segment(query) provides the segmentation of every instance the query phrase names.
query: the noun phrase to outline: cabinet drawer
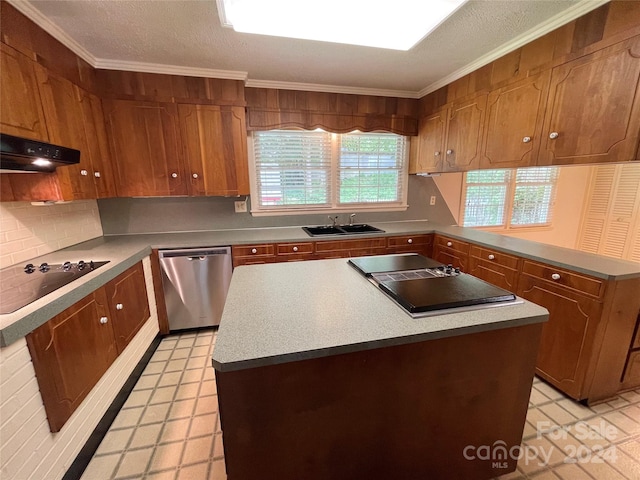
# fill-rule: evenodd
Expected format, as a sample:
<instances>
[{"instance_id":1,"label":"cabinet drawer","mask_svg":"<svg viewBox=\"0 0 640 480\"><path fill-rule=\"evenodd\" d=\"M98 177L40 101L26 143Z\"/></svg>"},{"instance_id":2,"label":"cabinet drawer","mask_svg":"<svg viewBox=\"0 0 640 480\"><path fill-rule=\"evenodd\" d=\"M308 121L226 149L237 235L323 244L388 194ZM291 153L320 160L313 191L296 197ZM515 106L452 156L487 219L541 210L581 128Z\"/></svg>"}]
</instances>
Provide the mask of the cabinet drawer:
<instances>
[{"instance_id":1,"label":"cabinet drawer","mask_svg":"<svg viewBox=\"0 0 640 480\"><path fill-rule=\"evenodd\" d=\"M284 243L276 245L276 249L277 255L292 255L311 254L314 250L314 246L313 242L307 242L303 243Z\"/></svg>"},{"instance_id":2,"label":"cabinet drawer","mask_svg":"<svg viewBox=\"0 0 640 480\"><path fill-rule=\"evenodd\" d=\"M524 260L522 272L545 280L554 284L565 286L576 290L585 294L600 298L604 292L604 283L602 280L580 274L552 266L526 260Z\"/></svg>"},{"instance_id":3,"label":"cabinet drawer","mask_svg":"<svg viewBox=\"0 0 640 480\"><path fill-rule=\"evenodd\" d=\"M514 256L493 250L474 245L470 245L470 255L479 259L505 267L517 270L518 266L519 258Z\"/></svg>"},{"instance_id":4,"label":"cabinet drawer","mask_svg":"<svg viewBox=\"0 0 640 480\"><path fill-rule=\"evenodd\" d=\"M275 255L275 249L273 244L259 244L257 245L252 245L232 246L232 254L235 258L235 256L252 256L271 255Z\"/></svg>"},{"instance_id":5,"label":"cabinet drawer","mask_svg":"<svg viewBox=\"0 0 640 480\"><path fill-rule=\"evenodd\" d=\"M386 249L387 240L383 237L379 238L373 238L365 240L354 240L332 241L322 241L316 243L316 253L345 252L347 256L353 251L380 248Z\"/></svg>"},{"instance_id":6,"label":"cabinet drawer","mask_svg":"<svg viewBox=\"0 0 640 480\"><path fill-rule=\"evenodd\" d=\"M492 284L515 293L517 287L518 275L518 270L507 267L493 261L473 256L469 258L469 264L468 273Z\"/></svg>"},{"instance_id":7,"label":"cabinet drawer","mask_svg":"<svg viewBox=\"0 0 640 480\"><path fill-rule=\"evenodd\" d=\"M432 235L403 235L405 236L389 237L388 240L388 246L391 247L407 246L416 245L428 245L432 244L433 240Z\"/></svg>"},{"instance_id":8,"label":"cabinet drawer","mask_svg":"<svg viewBox=\"0 0 640 480\"><path fill-rule=\"evenodd\" d=\"M436 235L434 241L434 245L443 248L448 248L456 251L461 253L468 254L470 245L469 243L442 236Z\"/></svg>"}]
</instances>

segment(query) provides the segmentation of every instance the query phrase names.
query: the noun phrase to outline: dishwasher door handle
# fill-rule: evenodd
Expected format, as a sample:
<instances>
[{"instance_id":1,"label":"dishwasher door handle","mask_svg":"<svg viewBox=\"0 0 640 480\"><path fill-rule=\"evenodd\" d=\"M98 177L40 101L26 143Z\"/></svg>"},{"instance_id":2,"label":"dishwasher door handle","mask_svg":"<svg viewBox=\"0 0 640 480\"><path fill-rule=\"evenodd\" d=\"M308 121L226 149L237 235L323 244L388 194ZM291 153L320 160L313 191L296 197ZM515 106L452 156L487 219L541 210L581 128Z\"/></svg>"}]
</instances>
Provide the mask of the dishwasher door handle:
<instances>
[{"instance_id":1,"label":"dishwasher door handle","mask_svg":"<svg viewBox=\"0 0 640 480\"><path fill-rule=\"evenodd\" d=\"M204 256L196 256L192 257L188 257L188 260L192 261L197 260L203 261L207 258Z\"/></svg>"}]
</instances>

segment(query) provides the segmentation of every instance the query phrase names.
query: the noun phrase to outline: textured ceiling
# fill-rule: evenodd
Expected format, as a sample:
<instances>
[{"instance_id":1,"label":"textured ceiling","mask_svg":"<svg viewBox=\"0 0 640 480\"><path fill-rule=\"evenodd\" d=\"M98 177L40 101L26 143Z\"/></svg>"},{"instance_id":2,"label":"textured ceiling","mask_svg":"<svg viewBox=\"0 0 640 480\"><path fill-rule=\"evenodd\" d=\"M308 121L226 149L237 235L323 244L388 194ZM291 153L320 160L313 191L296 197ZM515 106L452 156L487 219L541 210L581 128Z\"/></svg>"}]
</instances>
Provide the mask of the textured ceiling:
<instances>
[{"instance_id":1,"label":"textured ceiling","mask_svg":"<svg viewBox=\"0 0 640 480\"><path fill-rule=\"evenodd\" d=\"M428 37L411 50L406 52L304 40L298 40L238 33L220 25L215 0L73 0L32 0L28 2L12 0L11 4L28 3L80 45L95 59L98 66L104 62L137 62L174 66L247 72L249 81L274 81L332 85L342 87L382 89L417 93L438 82L519 36L578 4L584 4L585 0L471 0L457 11ZM598 6L591 0L586 2Z\"/></svg>"}]
</instances>

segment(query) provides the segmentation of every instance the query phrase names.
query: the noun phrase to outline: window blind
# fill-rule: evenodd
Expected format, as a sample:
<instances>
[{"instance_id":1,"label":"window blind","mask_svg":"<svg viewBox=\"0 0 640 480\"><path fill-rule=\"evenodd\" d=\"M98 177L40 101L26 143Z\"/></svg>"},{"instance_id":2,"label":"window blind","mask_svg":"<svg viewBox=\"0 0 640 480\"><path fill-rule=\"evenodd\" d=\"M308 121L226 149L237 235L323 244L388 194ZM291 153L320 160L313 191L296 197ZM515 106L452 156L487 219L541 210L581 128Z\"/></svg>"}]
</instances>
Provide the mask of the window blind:
<instances>
[{"instance_id":1,"label":"window blind","mask_svg":"<svg viewBox=\"0 0 640 480\"><path fill-rule=\"evenodd\" d=\"M554 167L540 167L536 168L517 169L515 177L515 188L510 225L521 225L547 225L551 223L558 173L558 169Z\"/></svg>"},{"instance_id":2,"label":"window blind","mask_svg":"<svg viewBox=\"0 0 640 480\"><path fill-rule=\"evenodd\" d=\"M407 141L406 137L388 133L364 133L334 134L319 130L312 131L290 130L253 131L252 199L252 212L311 211L319 209L352 210L356 207L361 210L374 209L406 209L407 167L406 163Z\"/></svg>"},{"instance_id":3,"label":"window blind","mask_svg":"<svg viewBox=\"0 0 640 480\"><path fill-rule=\"evenodd\" d=\"M483 170L466 172L466 187L464 221L463 225L471 227L490 226L499 226L505 224L505 216L507 204L507 197L511 176L511 170Z\"/></svg>"},{"instance_id":4,"label":"window blind","mask_svg":"<svg viewBox=\"0 0 640 480\"><path fill-rule=\"evenodd\" d=\"M362 133L358 134L344 134L339 136L339 204L401 202L403 198L404 182L400 180L404 167L406 143L404 137L391 134L375 134Z\"/></svg>"},{"instance_id":5,"label":"window blind","mask_svg":"<svg viewBox=\"0 0 640 480\"><path fill-rule=\"evenodd\" d=\"M465 174L463 211L463 225L471 227L495 227L512 228L549 225L551 222L557 181L559 172L557 167L536 167L513 170L506 169L471 171Z\"/></svg>"},{"instance_id":6,"label":"window blind","mask_svg":"<svg viewBox=\"0 0 640 480\"><path fill-rule=\"evenodd\" d=\"M263 206L302 206L329 207L331 203L330 191L331 175L331 134L319 131L267 131L269 132L254 132L254 153L258 202Z\"/></svg>"}]
</instances>

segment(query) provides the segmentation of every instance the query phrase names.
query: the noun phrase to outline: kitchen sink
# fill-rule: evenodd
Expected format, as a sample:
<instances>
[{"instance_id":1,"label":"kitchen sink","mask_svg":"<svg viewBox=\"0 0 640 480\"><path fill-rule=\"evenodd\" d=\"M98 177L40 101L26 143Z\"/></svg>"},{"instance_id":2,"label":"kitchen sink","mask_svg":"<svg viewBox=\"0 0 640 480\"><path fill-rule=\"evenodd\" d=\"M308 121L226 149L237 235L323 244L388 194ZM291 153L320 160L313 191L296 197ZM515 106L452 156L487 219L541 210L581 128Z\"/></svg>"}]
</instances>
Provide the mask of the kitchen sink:
<instances>
[{"instance_id":1,"label":"kitchen sink","mask_svg":"<svg viewBox=\"0 0 640 480\"><path fill-rule=\"evenodd\" d=\"M384 233L384 230L382 230L367 224L354 224L352 225L328 226L302 227L302 228L309 236L342 235L376 233Z\"/></svg>"}]
</instances>

